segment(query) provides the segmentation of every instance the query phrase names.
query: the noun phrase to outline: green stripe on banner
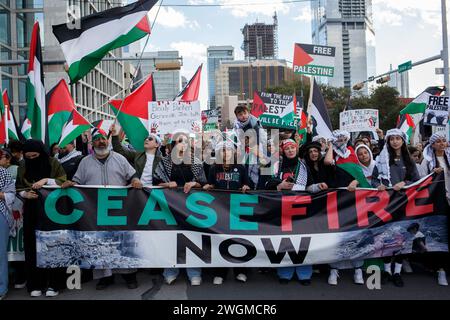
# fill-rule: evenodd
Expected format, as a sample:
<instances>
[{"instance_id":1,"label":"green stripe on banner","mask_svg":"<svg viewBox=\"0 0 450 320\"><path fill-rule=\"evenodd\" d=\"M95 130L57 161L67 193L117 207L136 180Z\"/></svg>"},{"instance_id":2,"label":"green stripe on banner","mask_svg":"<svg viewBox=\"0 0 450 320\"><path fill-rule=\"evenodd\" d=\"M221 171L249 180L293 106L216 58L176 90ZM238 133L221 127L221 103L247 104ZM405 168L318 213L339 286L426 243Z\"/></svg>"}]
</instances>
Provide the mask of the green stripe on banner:
<instances>
[{"instance_id":1,"label":"green stripe on banner","mask_svg":"<svg viewBox=\"0 0 450 320\"><path fill-rule=\"evenodd\" d=\"M372 187L368 182L360 166L357 164L350 162L349 163L345 163L339 164L337 166L342 169L344 170L352 176L357 180L359 184L358 187L363 188L372 188Z\"/></svg>"},{"instance_id":2,"label":"green stripe on banner","mask_svg":"<svg viewBox=\"0 0 450 320\"><path fill-rule=\"evenodd\" d=\"M75 62L70 65L68 73L72 83L76 82L82 78L99 63L104 56L110 51L127 45L140 39L147 35L146 32L136 27L134 27L130 32L125 35L121 36L114 41L89 54L84 57L79 61Z\"/></svg>"}]
</instances>

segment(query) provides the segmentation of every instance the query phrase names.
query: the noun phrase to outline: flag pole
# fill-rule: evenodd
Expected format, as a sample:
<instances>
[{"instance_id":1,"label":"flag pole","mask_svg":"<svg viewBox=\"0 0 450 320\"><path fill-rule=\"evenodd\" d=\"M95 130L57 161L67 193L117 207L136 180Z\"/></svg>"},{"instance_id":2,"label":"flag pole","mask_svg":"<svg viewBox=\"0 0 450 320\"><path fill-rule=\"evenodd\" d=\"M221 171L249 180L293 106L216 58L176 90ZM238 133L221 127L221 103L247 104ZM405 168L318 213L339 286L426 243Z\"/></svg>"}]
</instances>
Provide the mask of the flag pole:
<instances>
[{"instance_id":1,"label":"flag pole","mask_svg":"<svg viewBox=\"0 0 450 320\"><path fill-rule=\"evenodd\" d=\"M151 33L149 34L148 35L145 43L140 55L137 66L135 69L133 76L133 80L136 76L139 68L140 68L142 61L143 55L148 44L150 37L153 32L154 26L157 20L158 15L164 0L161 0L160 4L151 27ZM116 115L115 116L113 124L114 125L116 124L117 118L120 113L123 106L124 105L125 97L123 98L121 102L120 106ZM132 82L131 80L128 86L128 90L130 90L132 86ZM111 134L111 132L108 133L108 139Z\"/></svg>"}]
</instances>

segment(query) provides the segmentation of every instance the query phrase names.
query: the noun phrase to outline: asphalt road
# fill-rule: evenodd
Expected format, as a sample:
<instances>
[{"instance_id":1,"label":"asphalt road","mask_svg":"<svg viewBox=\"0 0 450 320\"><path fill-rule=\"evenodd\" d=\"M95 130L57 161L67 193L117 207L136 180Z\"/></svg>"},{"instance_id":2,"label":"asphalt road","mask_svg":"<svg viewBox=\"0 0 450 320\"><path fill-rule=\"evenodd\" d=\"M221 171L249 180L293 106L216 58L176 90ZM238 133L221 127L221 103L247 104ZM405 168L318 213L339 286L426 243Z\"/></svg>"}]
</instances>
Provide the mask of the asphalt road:
<instances>
[{"instance_id":1,"label":"asphalt road","mask_svg":"<svg viewBox=\"0 0 450 320\"><path fill-rule=\"evenodd\" d=\"M405 299L420 300L450 300L450 287L444 287L437 285L437 275L421 271L411 274L407 274L403 276L405 284L404 288L397 288L392 283L388 283L379 290L369 290L366 285L357 285L353 284L352 270L342 271L338 286L331 286L327 284L327 273L314 274L311 286L302 286L298 281L292 280L287 286L279 283L275 273L261 274L256 269L252 269L247 283L240 283L231 278L233 273L229 272L229 277L221 286L213 285L210 270L204 269L203 285L194 287L189 284L183 272L175 283L169 286L163 283L162 276L150 274L147 270L141 270L138 274L139 288L131 290L126 288L125 282L117 275L115 284L102 291L95 290L96 281L92 281L82 284L82 290L63 290L58 297L50 298L43 297L31 298L25 289L17 290L11 288L5 300L306 300L310 299L319 300L329 299L334 300L376 300L380 299L387 300Z\"/></svg>"}]
</instances>

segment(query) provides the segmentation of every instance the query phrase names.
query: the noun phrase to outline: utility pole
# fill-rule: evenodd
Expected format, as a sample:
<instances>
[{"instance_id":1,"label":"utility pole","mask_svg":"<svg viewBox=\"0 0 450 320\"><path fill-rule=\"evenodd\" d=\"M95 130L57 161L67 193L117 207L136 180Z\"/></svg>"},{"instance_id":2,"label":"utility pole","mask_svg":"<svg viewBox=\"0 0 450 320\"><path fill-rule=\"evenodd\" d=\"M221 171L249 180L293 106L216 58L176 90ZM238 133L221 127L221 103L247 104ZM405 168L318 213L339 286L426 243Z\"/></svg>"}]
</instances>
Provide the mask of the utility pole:
<instances>
[{"instance_id":1,"label":"utility pole","mask_svg":"<svg viewBox=\"0 0 450 320\"><path fill-rule=\"evenodd\" d=\"M441 0L442 9L442 29L443 43L442 58L444 66L444 82L446 89L446 94L449 95L448 92L450 86L449 69L449 51L448 38L447 17L446 0Z\"/></svg>"}]
</instances>

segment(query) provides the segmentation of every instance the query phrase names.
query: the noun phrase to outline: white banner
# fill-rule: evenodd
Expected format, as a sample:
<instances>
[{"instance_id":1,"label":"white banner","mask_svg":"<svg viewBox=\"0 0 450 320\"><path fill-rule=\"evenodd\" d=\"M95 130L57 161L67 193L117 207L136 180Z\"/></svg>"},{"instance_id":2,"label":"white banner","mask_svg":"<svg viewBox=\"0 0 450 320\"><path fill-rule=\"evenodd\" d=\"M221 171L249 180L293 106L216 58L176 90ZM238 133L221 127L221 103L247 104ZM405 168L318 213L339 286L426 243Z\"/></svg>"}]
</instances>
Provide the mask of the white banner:
<instances>
[{"instance_id":1,"label":"white banner","mask_svg":"<svg viewBox=\"0 0 450 320\"><path fill-rule=\"evenodd\" d=\"M379 117L378 110L374 109L360 109L356 110L352 110L346 111L340 113L340 129L350 132L369 131L373 131L379 127Z\"/></svg>"},{"instance_id":2,"label":"white banner","mask_svg":"<svg viewBox=\"0 0 450 320\"><path fill-rule=\"evenodd\" d=\"M172 101L159 101L157 102L149 102L149 106L148 110L149 114L149 126L148 131L157 133L158 134L162 134L173 133L182 130L194 133L201 132L202 128L200 104L199 101L188 102Z\"/></svg>"}]
</instances>

